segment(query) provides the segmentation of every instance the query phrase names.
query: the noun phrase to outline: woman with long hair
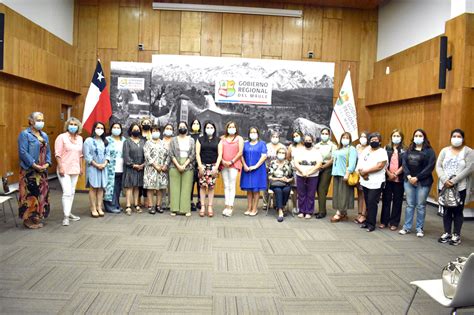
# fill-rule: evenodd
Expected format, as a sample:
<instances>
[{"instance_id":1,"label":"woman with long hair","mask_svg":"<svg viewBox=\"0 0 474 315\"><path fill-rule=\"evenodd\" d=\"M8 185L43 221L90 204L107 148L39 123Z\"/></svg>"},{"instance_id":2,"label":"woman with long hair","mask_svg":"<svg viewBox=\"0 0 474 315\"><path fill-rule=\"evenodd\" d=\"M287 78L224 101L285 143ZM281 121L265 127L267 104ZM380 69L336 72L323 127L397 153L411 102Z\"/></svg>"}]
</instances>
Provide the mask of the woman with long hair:
<instances>
[{"instance_id":1,"label":"woman with long hair","mask_svg":"<svg viewBox=\"0 0 474 315\"><path fill-rule=\"evenodd\" d=\"M361 224L365 223L367 215L367 209L364 196L363 187L362 187L359 182L356 186L357 192L358 215L353 221L357 224ZM367 137L369 133L367 131L363 131L360 133L359 140L359 144L356 145L357 155L358 153L358 159L360 159L361 153L362 153L364 149L368 147L368 144Z\"/></svg>"},{"instance_id":2,"label":"woman with long hair","mask_svg":"<svg viewBox=\"0 0 474 315\"><path fill-rule=\"evenodd\" d=\"M104 190L107 184L107 174L106 167L108 163L108 142L105 135L105 124L101 122L95 122L92 127L92 135L84 141L83 153L86 164L86 187L90 188L89 191L89 196L91 216L95 218L102 217L104 216L103 207L103 200Z\"/></svg>"},{"instance_id":3,"label":"woman with long hair","mask_svg":"<svg viewBox=\"0 0 474 315\"><path fill-rule=\"evenodd\" d=\"M424 224L426 212L426 204L429 193L434 180L432 173L435 167L436 161L436 155L430 144L427 134L423 129L416 129L413 134L409 148L402 158L402 162L404 174L404 188L406 195L406 200L407 204L405 212L405 222L399 234L404 235L411 232L416 208L416 236L420 238L424 236Z\"/></svg>"},{"instance_id":4,"label":"woman with long hair","mask_svg":"<svg viewBox=\"0 0 474 315\"><path fill-rule=\"evenodd\" d=\"M191 195L191 210L194 211L201 208L201 199L199 179L197 162L195 159L193 170L194 168L193 186L192 184ZM201 123L198 119L194 119L191 124L191 129L189 135L192 137L196 144L198 140L202 133L201 127ZM194 203L194 187L198 188L197 189L197 196L198 200L197 203Z\"/></svg>"},{"instance_id":5,"label":"woman with long hair","mask_svg":"<svg viewBox=\"0 0 474 315\"><path fill-rule=\"evenodd\" d=\"M291 163L294 174L293 175L293 179L291 183L291 192L290 194L293 207L292 212L297 215L299 212L297 201L297 192L296 173L294 161L294 157L298 150L304 148L303 140L303 134L299 131L294 131L292 134L291 142L288 146L287 154L287 158Z\"/></svg>"}]
</instances>

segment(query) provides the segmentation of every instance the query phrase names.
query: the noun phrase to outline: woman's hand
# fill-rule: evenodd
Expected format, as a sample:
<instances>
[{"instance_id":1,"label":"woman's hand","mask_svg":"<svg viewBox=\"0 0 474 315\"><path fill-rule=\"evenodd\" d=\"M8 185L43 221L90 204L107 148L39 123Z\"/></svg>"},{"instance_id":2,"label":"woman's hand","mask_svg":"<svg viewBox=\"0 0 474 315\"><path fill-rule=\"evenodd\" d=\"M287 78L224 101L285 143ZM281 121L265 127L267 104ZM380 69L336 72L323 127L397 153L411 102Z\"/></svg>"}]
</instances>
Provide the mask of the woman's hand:
<instances>
[{"instance_id":1,"label":"woman's hand","mask_svg":"<svg viewBox=\"0 0 474 315\"><path fill-rule=\"evenodd\" d=\"M250 172L250 168L246 165L243 166L245 172Z\"/></svg>"},{"instance_id":2,"label":"woman's hand","mask_svg":"<svg viewBox=\"0 0 474 315\"><path fill-rule=\"evenodd\" d=\"M65 173L62 167L60 166L58 166L58 173L62 178L65 174Z\"/></svg>"},{"instance_id":3,"label":"woman's hand","mask_svg":"<svg viewBox=\"0 0 474 315\"><path fill-rule=\"evenodd\" d=\"M415 177L411 177L408 179L410 183L411 184L415 186L417 185L418 181L419 180Z\"/></svg>"},{"instance_id":4,"label":"woman's hand","mask_svg":"<svg viewBox=\"0 0 474 315\"><path fill-rule=\"evenodd\" d=\"M223 166L227 168L231 166L232 165L229 161L225 161L223 160L222 162Z\"/></svg>"},{"instance_id":5,"label":"woman's hand","mask_svg":"<svg viewBox=\"0 0 474 315\"><path fill-rule=\"evenodd\" d=\"M204 165L200 165L199 167L198 165L198 171L200 176L203 176L205 171L205 169Z\"/></svg>"},{"instance_id":6,"label":"woman's hand","mask_svg":"<svg viewBox=\"0 0 474 315\"><path fill-rule=\"evenodd\" d=\"M444 186L450 188L454 186L454 184L451 180L447 180L444 184Z\"/></svg>"}]
</instances>

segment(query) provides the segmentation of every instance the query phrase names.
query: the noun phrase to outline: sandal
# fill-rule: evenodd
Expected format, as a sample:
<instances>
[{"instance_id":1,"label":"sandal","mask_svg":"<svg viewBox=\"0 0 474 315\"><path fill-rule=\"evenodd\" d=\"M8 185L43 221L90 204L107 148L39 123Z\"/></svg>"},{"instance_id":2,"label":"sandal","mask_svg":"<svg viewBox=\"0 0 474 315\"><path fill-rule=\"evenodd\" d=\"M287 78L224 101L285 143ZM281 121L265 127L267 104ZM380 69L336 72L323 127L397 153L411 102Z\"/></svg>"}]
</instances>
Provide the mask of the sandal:
<instances>
[{"instance_id":1,"label":"sandal","mask_svg":"<svg viewBox=\"0 0 474 315\"><path fill-rule=\"evenodd\" d=\"M199 213L200 218L201 217L204 217L205 215L205 206L203 206L205 205L201 206Z\"/></svg>"},{"instance_id":2,"label":"sandal","mask_svg":"<svg viewBox=\"0 0 474 315\"><path fill-rule=\"evenodd\" d=\"M138 205L135 206L135 211L138 213L142 213L143 212L140 206Z\"/></svg>"},{"instance_id":3,"label":"sandal","mask_svg":"<svg viewBox=\"0 0 474 315\"><path fill-rule=\"evenodd\" d=\"M342 221L348 220L347 215L340 214L336 214L329 220L333 223L336 223Z\"/></svg>"},{"instance_id":4,"label":"sandal","mask_svg":"<svg viewBox=\"0 0 474 315\"><path fill-rule=\"evenodd\" d=\"M359 215L355 220L354 218L354 223L358 224L362 224L365 223L366 219L366 217L364 215L360 214Z\"/></svg>"},{"instance_id":5,"label":"sandal","mask_svg":"<svg viewBox=\"0 0 474 315\"><path fill-rule=\"evenodd\" d=\"M98 214L97 210L93 209L95 210L91 210L91 216L95 218L98 218L99 216L99 212Z\"/></svg>"},{"instance_id":6,"label":"sandal","mask_svg":"<svg viewBox=\"0 0 474 315\"><path fill-rule=\"evenodd\" d=\"M390 230L392 231L396 231L398 228L398 226L396 226L392 225L391 227L390 225Z\"/></svg>"},{"instance_id":7,"label":"sandal","mask_svg":"<svg viewBox=\"0 0 474 315\"><path fill-rule=\"evenodd\" d=\"M132 212L132 210L130 206L128 206L127 208L126 206L125 213L130 216Z\"/></svg>"},{"instance_id":8,"label":"sandal","mask_svg":"<svg viewBox=\"0 0 474 315\"><path fill-rule=\"evenodd\" d=\"M377 227L380 229L383 229L387 226L385 224L381 224Z\"/></svg>"},{"instance_id":9,"label":"sandal","mask_svg":"<svg viewBox=\"0 0 474 315\"><path fill-rule=\"evenodd\" d=\"M213 217L214 215L212 205L208 205L208 215L209 217Z\"/></svg>"}]
</instances>

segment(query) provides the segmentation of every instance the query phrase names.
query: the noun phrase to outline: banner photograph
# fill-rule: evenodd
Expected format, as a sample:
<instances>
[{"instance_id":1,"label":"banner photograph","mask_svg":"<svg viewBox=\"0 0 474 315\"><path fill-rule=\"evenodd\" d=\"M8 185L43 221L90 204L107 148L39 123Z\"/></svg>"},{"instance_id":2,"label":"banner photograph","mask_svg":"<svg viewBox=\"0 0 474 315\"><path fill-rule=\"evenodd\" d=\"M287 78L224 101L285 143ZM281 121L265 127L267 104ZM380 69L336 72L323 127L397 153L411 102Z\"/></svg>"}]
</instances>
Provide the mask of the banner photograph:
<instances>
[{"instance_id":1,"label":"banner photograph","mask_svg":"<svg viewBox=\"0 0 474 315\"><path fill-rule=\"evenodd\" d=\"M217 124L218 132L222 132L226 122L230 120L236 121L244 135L250 126L258 126L262 133L262 138L268 140L269 133L274 130L279 131L284 142L289 140L294 129L319 137L320 128L328 126L333 106L332 102L334 83L334 63L234 58L168 55L154 55L152 64L144 63L111 62L111 96L113 111L112 122L118 121L127 126L134 120L149 115L160 127L169 122L174 123L185 121L189 123L196 118L201 121L212 120Z\"/></svg>"}]
</instances>

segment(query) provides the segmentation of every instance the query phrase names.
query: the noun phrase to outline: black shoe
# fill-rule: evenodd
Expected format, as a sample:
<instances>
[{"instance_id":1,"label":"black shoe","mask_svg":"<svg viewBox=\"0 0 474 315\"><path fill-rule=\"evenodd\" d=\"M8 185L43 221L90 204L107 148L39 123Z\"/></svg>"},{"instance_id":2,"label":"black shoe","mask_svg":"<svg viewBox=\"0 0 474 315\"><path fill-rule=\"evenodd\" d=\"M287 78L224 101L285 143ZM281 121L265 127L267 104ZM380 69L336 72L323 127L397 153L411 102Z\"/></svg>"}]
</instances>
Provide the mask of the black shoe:
<instances>
[{"instance_id":1,"label":"black shoe","mask_svg":"<svg viewBox=\"0 0 474 315\"><path fill-rule=\"evenodd\" d=\"M161 213L165 212L164 211L163 209L158 206L155 206L155 208L156 212Z\"/></svg>"},{"instance_id":2,"label":"black shoe","mask_svg":"<svg viewBox=\"0 0 474 315\"><path fill-rule=\"evenodd\" d=\"M319 213L315 215L316 220L317 219L321 219L325 217L326 217L326 213Z\"/></svg>"},{"instance_id":3,"label":"black shoe","mask_svg":"<svg viewBox=\"0 0 474 315\"><path fill-rule=\"evenodd\" d=\"M366 231L369 232L373 232L375 229L375 227L371 226L369 227L367 227Z\"/></svg>"},{"instance_id":4,"label":"black shoe","mask_svg":"<svg viewBox=\"0 0 474 315\"><path fill-rule=\"evenodd\" d=\"M278 222L283 222L284 221L284 217L283 216L279 216L277 219Z\"/></svg>"},{"instance_id":5,"label":"black shoe","mask_svg":"<svg viewBox=\"0 0 474 315\"><path fill-rule=\"evenodd\" d=\"M191 211L196 211L197 209L196 210L196 205L193 203L191 203Z\"/></svg>"},{"instance_id":6,"label":"black shoe","mask_svg":"<svg viewBox=\"0 0 474 315\"><path fill-rule=\"evenodd\" d=\"M196 205L196 210L199 209L201 209L201 201L198 201Z\"/></svg>"},{"instance_id":7,"label":"black shoe","mask_svg":"<svg viewBox=\"0 0 474 315\"><path fill-rule=\"evenodd\" d=\"M366 223L364 223L360 225L360 228L365 229L369 228L368 224Z\"/></svg>"},{"instance_id":8,"label":"black shoe","mask_svg":"<svg viewBox=\"0 0 474 315\"><path fill-rule=\"evenodd\" d=\"M156 215L156 211L154 207L150 207L148 210L149 213L154 215L155 213Z\"/></svg>"}]
</instances>

